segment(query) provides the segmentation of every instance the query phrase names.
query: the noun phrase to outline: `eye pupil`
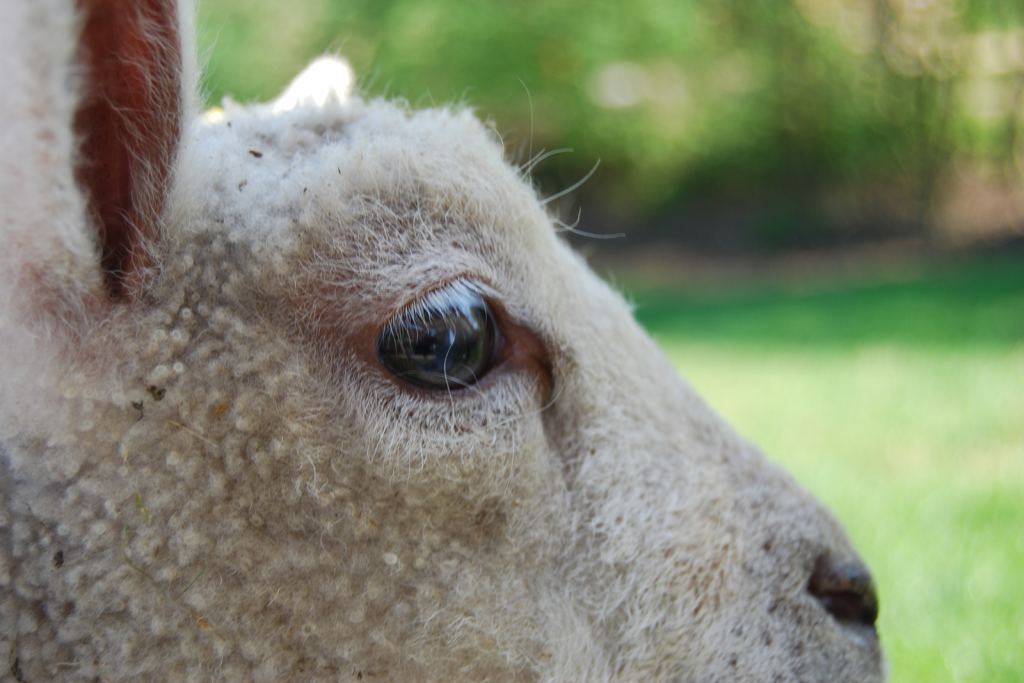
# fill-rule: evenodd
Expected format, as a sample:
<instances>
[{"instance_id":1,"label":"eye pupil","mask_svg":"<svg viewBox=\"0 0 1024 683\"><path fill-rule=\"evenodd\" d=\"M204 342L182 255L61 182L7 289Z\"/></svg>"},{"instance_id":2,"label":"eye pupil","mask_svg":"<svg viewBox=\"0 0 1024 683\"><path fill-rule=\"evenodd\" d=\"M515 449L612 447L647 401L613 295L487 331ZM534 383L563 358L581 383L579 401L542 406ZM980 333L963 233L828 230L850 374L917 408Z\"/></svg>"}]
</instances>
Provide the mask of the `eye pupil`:
<instances>
[{"instance_id":1,"label":"eye pupil","mask_svg":"<svg viewBox=\"0 0 1024 683\"><path fill-rule=\"evenodd\" d=\"M497 331L490 311L481 294L465 282L457 282L447 288L434 293L390 322L378 338L378 355L384 366L401 378L426 388L454 390L472 385L484 376L491 367L496 346Z\"/></svg>"}]
</instances>

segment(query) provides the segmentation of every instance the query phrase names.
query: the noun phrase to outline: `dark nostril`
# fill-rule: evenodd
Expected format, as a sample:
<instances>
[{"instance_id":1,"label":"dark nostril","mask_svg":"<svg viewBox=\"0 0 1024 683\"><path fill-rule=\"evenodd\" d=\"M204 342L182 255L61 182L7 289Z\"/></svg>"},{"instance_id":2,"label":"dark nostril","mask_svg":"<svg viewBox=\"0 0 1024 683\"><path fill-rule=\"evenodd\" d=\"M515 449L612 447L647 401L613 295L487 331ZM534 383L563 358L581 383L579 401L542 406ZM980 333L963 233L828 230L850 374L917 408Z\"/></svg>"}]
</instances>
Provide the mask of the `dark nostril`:
<instances>
[{"instance_id":1,"label":"dark nostril","mask_svg":"<svg viewBox=\"0 0 1024 683\"><path fill-rule=\"evenodd\" d=\"M822 605L831 614L840 621L859 623L873 628L878 615L878 601L870 572L860 563L845 563L837 562L825 556L818 561L809 583L808 590Z\"/></svg>"}]
</instances>

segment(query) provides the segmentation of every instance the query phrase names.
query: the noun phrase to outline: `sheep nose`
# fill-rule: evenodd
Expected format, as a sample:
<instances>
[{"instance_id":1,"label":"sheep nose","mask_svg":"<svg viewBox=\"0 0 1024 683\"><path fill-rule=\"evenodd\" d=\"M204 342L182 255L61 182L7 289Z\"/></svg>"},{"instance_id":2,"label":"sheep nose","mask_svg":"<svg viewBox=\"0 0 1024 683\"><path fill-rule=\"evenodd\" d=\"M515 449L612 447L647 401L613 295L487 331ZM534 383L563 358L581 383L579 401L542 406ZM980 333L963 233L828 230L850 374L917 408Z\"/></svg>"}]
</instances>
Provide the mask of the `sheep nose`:
<instances>
[{"instance_id":1,"label":"sheep nose","mask_svg":"<svg viewBox=\"0 0 1024 683\"><path fill-rule=\"evenodd\" d=\"M837 562L828 557L822 557L818 562L810 579L808 590L822 605L831 614L839 621L857 623L873 628L878 615L878 600L870 572L861 564L854 562Z\"/></svg>"}]
</instances>

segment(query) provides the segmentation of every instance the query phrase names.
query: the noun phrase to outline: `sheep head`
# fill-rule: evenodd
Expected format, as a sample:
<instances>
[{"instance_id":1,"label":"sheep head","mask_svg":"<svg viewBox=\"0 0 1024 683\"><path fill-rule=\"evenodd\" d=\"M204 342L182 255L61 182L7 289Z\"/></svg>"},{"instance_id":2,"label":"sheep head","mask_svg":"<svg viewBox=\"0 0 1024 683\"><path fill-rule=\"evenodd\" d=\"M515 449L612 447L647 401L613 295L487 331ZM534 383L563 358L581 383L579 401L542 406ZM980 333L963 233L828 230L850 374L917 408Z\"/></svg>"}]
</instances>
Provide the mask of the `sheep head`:
<instances>
[{"instance_id":1,"label":"sheep head","mask_svg":"<svg viewBox=\"0 0 1024 683\"><path fill-rule=\"evenodd\" d=\"M870 578L835 518L703 403L633 320L627 305L560 240L528 177L505 161L500 140L463 107L411 111L404 103L354 98L339 83L315 93L316 74L344 72L336 62L321 62L275 102L195 116L188 24L168 0L7 0L0 5L3 158L0 162L3 300L0 306L0 646L16 679L327 680L732 681L880 681L883 677Z\"/></svg>"}]
</instances>

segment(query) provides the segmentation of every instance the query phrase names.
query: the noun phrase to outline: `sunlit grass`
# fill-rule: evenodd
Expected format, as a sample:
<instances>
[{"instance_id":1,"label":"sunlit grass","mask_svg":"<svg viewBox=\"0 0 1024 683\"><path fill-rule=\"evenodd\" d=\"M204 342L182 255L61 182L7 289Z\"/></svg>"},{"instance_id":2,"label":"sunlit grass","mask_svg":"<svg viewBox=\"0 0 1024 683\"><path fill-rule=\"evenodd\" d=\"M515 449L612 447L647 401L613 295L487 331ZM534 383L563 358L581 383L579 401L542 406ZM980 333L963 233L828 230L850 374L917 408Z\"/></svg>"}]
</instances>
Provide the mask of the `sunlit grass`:
<instances>
[{"instance_id":1,"label":"sunlit grass","mask_svg":"<svg viewBox=\"0 0 1024 683\"><path fill-rule=\"evenodd\" d=\"M882 606L879 628L889 658L893 683L958 681L1021 681L1024 677L1024 262L1013 258L923 269L911 277L859 280L808 288L746 286L739 290L683 294L666 290L636 294L638 316L660 340L679 370L713 406L838 513L876 575Z\"/></svg>"}]
</instances>

